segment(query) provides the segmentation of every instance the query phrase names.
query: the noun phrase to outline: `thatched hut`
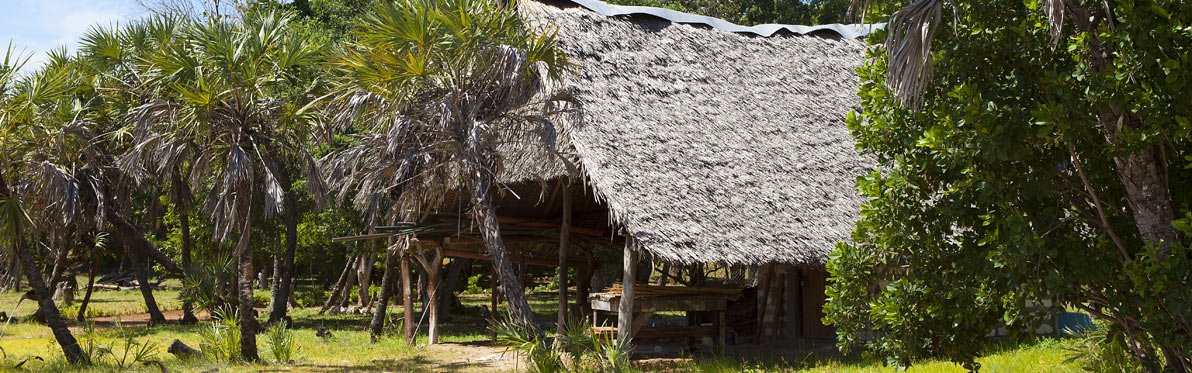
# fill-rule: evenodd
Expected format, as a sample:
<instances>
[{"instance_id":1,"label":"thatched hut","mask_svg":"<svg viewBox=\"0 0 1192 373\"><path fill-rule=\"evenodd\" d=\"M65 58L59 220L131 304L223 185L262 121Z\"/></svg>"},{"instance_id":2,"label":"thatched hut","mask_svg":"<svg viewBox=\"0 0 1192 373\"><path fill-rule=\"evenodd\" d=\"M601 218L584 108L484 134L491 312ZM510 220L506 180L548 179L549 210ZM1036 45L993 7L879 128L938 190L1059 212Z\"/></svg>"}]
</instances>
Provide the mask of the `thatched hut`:
<instances>
[{"instance_id":1,"label":"thatched hut","mask_svg":"<svg viewBox=\"0 0 1192 373\"><path fill-rule=\"evenodd\" d=\"M832 336L820 321L826 275L822 268L835 243L848 239L862 202L854 190L855 178L868 171L871 163L858 155L843 118L858 105L856 68L863 62L865 27L849 26L741 28L723 21L653 8L617 7L592 0L522 3L519 9L540 26L557 28L561 46L578 66L566 85L576 90L583 103L582 120L565 123L560 143L579 171L573 175L557 161L506 163L502 181L510 187L497 202L503 233L515 263L550 264L555 258L581 269L578 281L582 309L594 250L624 250L626 263L635 263L639 255L679 265L717 263L725 266L761 268L758 315L763 323L771 324L770 334L819 338ZM420 234L419 241L439 245L448 256L484 258L477 233L468 230L466 205L443 217L440 223L463 222ZM625 279L635 278L636 265L625 265Z\"/></svg>"}]
</instances>

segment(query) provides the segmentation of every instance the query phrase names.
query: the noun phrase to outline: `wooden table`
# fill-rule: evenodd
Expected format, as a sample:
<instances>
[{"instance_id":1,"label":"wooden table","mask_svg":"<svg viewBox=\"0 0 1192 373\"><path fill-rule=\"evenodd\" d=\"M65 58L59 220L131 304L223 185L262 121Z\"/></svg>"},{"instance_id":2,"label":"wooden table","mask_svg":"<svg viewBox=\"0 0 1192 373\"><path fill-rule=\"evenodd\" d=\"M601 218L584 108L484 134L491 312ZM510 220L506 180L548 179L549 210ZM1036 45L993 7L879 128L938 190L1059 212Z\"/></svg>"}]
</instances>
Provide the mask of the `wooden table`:
<instances>
[{"instance_id":1,"label":"wooden table","mask_svg":"<svg viewBox=\"0 0 1192 373\"><path fill-rule=\"evenodd\" d=\"M716 348L722 352L725 348L726 329L725 314L727 307L727 296L720 294L703 295L656 296L644 297L634 297L633 302L633 318L631 333L632 337L646 339L713 336ZM710 311L715 314L712 327L701 326L678 326L643 328L644 324L654 313L663 311ZM598 293L590 295L590 300L593 311L593 320L597 320L597 311L617 312L622 297L618 294ZM613 333L617 329L609 327L594 327L593 331L599 333Z\"/></svg>"}]
</instances>

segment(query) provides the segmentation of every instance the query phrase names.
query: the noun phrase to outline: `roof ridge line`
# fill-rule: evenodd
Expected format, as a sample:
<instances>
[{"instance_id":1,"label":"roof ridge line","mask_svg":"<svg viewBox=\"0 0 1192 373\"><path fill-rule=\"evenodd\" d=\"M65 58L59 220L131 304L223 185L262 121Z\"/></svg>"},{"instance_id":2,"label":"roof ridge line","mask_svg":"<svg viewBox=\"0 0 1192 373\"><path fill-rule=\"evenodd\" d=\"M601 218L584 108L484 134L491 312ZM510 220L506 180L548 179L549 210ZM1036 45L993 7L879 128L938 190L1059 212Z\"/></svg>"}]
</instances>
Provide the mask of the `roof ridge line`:
<instances>
[{"instance_id":1,"label":"roof ridge line","mask_svg":"<svg viewBox=\"0 0 1192 373\"><path fill-rule=\"evenodd\" d=\"M722 19L701 15L682 12L670 9L644 6L628 6L609 4L600 0L567 0L589 10L607 17L612 17L626 15L648 15L664 19L673 23L684 24L702 24L717 30L734 33L749 33L764 37L770 37L779 31L784 30L799 35L805 35L816 32L825 31L831 31L845 39L853 39L866 36L874 29L880 29L885 27L885 23L863 24L829 24L813 26L774 24L763 24L752 26L743 26Z\"/></svg>"}]
</instances>

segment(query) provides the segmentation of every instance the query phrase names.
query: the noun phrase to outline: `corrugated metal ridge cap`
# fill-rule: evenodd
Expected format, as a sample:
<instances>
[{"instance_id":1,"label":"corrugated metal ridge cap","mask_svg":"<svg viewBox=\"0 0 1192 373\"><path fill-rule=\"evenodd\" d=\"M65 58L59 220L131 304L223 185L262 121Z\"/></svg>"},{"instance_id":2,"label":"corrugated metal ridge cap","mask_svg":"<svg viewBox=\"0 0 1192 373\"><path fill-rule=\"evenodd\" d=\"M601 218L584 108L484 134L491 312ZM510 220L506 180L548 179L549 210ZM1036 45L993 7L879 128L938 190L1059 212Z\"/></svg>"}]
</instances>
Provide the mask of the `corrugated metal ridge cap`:
<instances>
[{"instance_id":1,"label":"corrugated metal ridge cap","mask_svg":"<svg viewBox=\"0 0 1192 373\"><path fill-rule=\"evenodd\" d=\"M664 8L641 6L625 6L609 4L599 0L568 0L587 9L607 17L630 15L648 15L664 19L674 23L687 24L702 24L720 31L736 33L749 33L764 37L770 37L782 29L795 34L802 35L822 31L831 31L845 39L853 39L863 37L869 34L872 30L884 28L885 23L869 24L829 24L814 26L770 24L764 24L753 26L743 26L720 19L701 15L686 13Z\"/></svg>"}]
</instances>

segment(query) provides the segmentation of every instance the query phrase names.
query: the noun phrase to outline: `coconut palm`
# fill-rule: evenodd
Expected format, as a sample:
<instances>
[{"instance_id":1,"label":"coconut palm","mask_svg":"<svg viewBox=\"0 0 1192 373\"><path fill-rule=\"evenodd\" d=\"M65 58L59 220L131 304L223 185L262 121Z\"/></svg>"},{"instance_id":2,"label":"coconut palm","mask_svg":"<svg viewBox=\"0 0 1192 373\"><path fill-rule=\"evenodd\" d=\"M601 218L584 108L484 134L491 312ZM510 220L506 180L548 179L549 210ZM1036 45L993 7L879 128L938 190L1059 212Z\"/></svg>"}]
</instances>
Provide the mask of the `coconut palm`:
<instances>
[{"instance_id":1,"label":"coconut palm","mask_svg":"<svg viewBox=\"0 0 1192 373\"><path fill-rule=\"evenodd\" d=\"M445 189L466 188L478 226L516 320L532 325L533 317L502 241L491 199L502 165L559 154L554 146L557 130L553 121L561 115L575 112L571 96L551 84L569 69L566 55L557 48L554 33L535 30L515 12L513 3L496 0L402 0L382 3L358 24L357 42L345 46L334 58L333 68L338 74L342 87L331 104L333 131L358 131L348 148L328 155L322 161L340 201L355 189L354 205L369 216L368 220L401 221L416 220L441 205ZM529 151L501 153L504 147L519 147Z\"/></svg>"},{"instance_id":2,"label":"coconut palm","mask_svg":"<svg viewBox=\"0 0 1192 373\"><path fill-rule=\"evenodd\" d=\"M48 191L36 185L50 173L35 160L44 139L49 138L65 122L69 122L76 103L71 95L73 87L69 72L56 63L22 78L18 78L17 72L25 60L14 55L10 47L0 68L0 243L11 249L13 257L18 261L33 290L25 296L37 302L39 314L43 317L68 360L73 363L86 363L87 359L53 302L40 269L36 264L26 238L38 236L28 209L30 200L39 198L32 193ZM67 203L61 203L62 211L71 211ZM60 191L70 193L70 189Z\"/></svg>"},{"instance_id":3,"label":"coconut palm","mask_svg":"<svg viewBox=\"0 0 1192 373\"><path fill-rule=\"evenodd\" d=\"M302 110L306 95L293 90L304 87L294 74L299 67L315 62L316 49L288 30L289 16L273 13L261 14L253 13L236 22L218 19L190 22L179 28L174 41L149 56L140 73L154 87L155 97L134 110L136 145L122 160L122 168L135 172L145 159L167 167L159 167L160 172L173 172L173 165L193 159L188 177L191 188L207 188L202 207L213 216L214 242L226 242L235 230L238 235L235 251L238 271L238 311L241 316L241 354L248 360L258 360L255 337L259 327L253 315L252 258L251 234L254 218L280 212L286 204L286 188L280 166L280 152L297 155L308 174L308 188L318 196L321 184L313 158L306 153L301 136Z\"/></svg>"}]
</instances>

